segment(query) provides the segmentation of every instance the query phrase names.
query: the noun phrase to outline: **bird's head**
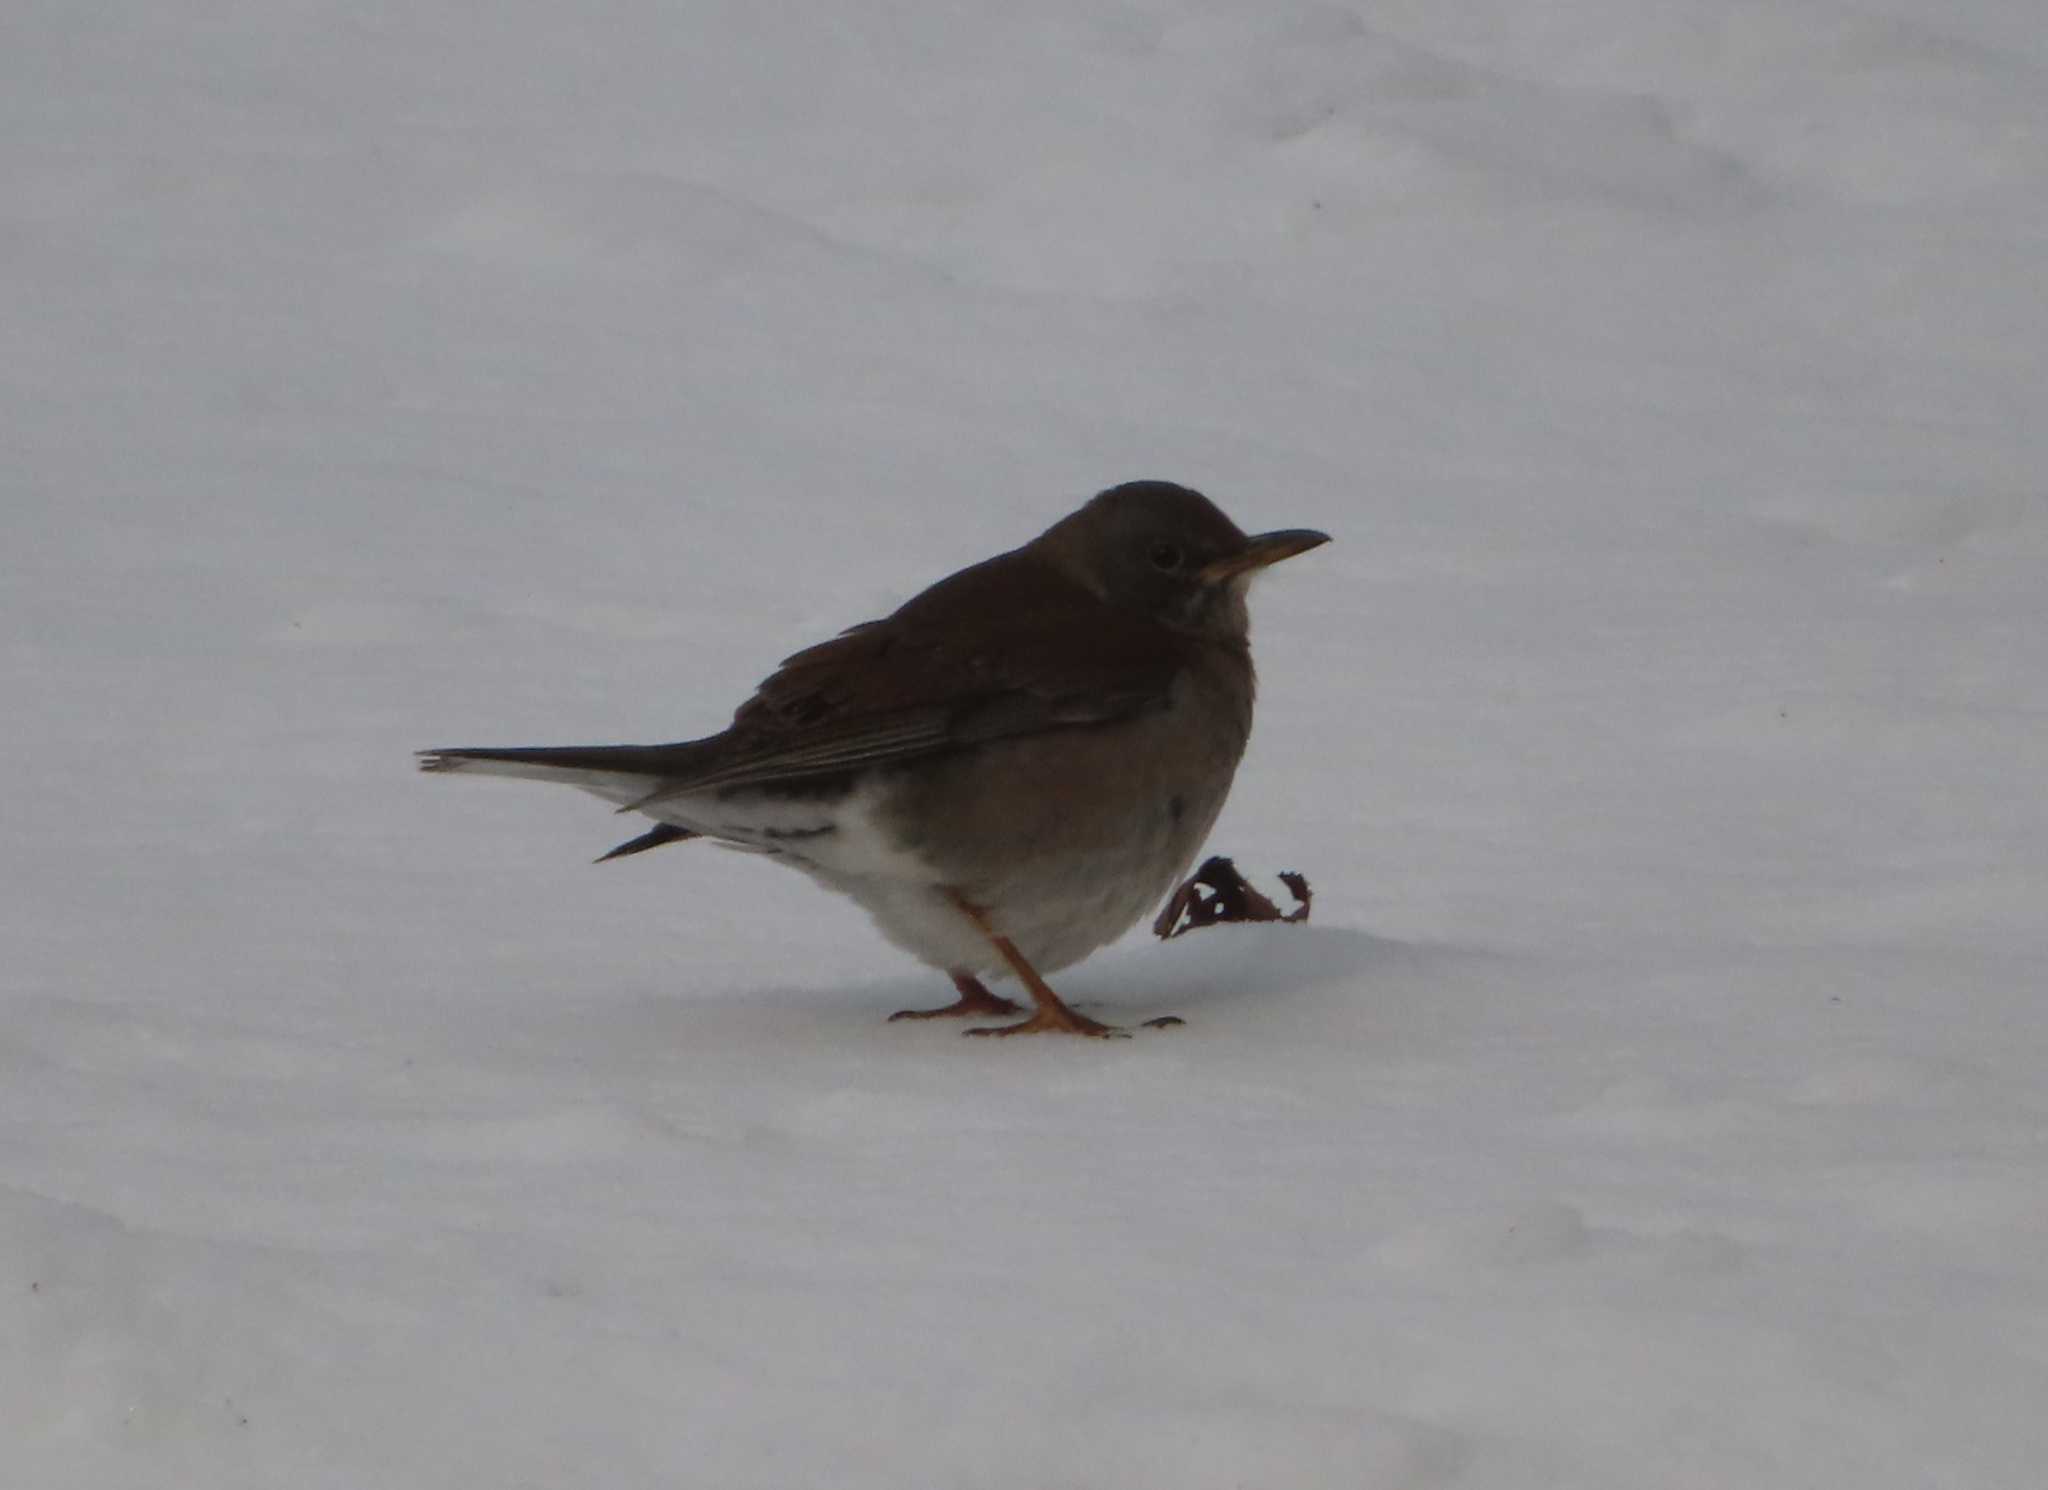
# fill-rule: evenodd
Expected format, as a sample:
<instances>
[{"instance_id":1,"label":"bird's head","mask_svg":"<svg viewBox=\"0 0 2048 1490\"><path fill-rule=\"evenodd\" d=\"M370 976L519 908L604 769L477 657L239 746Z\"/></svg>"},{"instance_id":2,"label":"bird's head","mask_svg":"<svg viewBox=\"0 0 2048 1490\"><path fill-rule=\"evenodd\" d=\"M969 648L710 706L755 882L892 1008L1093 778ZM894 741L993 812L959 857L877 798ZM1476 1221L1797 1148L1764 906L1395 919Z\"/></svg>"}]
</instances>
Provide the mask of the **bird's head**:
<instances>
[{"instance_id":1,"label":"bird's head","mask_svg":"<svg viewBox=\"0 0 2048 1490\"><path fill-rule=\"evenodd\" d=\"M1033 542L1050 562L1111 605L1144 614L1175 630L1222 640L1242 640L1248 631L1245 597L1251 579L1270 565L1330 541L1328 535L1311 529L1288 529L1248 536L1212 502L1194 490L1164 481L1135 481L1107 489Z\"/></svg>"}]
</instances>

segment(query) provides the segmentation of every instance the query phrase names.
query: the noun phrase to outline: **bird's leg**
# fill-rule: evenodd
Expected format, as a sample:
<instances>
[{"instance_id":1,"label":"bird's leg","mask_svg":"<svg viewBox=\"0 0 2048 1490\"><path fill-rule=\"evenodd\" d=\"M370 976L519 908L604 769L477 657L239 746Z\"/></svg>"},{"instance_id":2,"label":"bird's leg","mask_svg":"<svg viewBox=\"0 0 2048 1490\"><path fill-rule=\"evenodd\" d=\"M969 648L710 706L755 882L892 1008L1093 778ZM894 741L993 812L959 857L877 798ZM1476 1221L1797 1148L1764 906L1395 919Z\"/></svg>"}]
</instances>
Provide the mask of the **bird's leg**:
<instances>
[{"instance_id":1,"label":"bird's leg","mask_svg":"<svg viewBox=\"0 0 2048 1490\"><path fill-rule=\"evenodd\" d=\"M956 970L949 974L960 996L954 1003L935 1009L903 1009L889 1016L890 1020L917 1020L970 1015L1009 1015L1021 1012L1021 1006L1006 998L993 994L973 974Z\"/></svg>"},{"instance_id":2,"label":"bird's leg","mask_svg":"<svg viewBox=\"0 0 2048 1490\"><path fill-rule=\"evenodd\" d=\"M1014 1025L979 1027L964 1032L972 1036L999 1036L1056 1031L1101 1038L1126 1038L1127 1032L1084 1016L1065 1004L1011 942L994 930L985 913L954 891L947 892L954 903L992 943L1032 997L1034 1008L1030 1017Z\"/></svg>"}]
</instances>

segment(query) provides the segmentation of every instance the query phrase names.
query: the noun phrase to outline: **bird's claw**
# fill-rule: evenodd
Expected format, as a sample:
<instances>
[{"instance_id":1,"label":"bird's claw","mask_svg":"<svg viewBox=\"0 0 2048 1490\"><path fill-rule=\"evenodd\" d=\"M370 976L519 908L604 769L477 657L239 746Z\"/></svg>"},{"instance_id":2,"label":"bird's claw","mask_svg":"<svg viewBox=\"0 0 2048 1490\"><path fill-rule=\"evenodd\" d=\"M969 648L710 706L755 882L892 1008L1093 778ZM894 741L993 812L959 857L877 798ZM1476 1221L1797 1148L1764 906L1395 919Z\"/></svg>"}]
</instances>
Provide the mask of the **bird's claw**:
<instances>
[{"instance_id":1,"label":"bird's claw","mask_svg":"<svg viewBox=\"0 0 2048 1490\"><path fill-rule=\"evenodd\" d=\"M1095 1038L1122 1039L1131 1037L1129 1030L1107 1025L1067 1008L1061 1007L1055 1012L1040 1008L1028 1019L1012 1025L975 1027L962 1032L970 1037L1005 1037L1014 1035L1059 1032Z\"/></svg>"}]
</instances>

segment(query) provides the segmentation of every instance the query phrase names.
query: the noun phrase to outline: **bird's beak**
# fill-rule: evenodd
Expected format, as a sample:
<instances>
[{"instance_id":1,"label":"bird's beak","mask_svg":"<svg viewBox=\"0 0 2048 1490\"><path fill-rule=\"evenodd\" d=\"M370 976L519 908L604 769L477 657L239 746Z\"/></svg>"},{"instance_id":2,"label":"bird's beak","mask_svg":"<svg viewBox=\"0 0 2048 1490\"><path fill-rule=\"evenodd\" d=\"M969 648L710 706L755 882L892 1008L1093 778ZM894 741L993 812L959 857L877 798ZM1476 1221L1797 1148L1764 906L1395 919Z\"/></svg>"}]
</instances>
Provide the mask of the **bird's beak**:
<instances>
[{"instance_id":1,"label":"bird's beak","mask_svg":"<svg viewBox=\"0 0 2048 1490\"><path fill-rule=\"evenodd\" d=\"M1288 529L1251 536L1241 551L1213 561L1199 571L1199 579L1206 583L1216 583L1256 571L1329 542L1329 534L1309 529Z\"/></svg>"}]
</instances>

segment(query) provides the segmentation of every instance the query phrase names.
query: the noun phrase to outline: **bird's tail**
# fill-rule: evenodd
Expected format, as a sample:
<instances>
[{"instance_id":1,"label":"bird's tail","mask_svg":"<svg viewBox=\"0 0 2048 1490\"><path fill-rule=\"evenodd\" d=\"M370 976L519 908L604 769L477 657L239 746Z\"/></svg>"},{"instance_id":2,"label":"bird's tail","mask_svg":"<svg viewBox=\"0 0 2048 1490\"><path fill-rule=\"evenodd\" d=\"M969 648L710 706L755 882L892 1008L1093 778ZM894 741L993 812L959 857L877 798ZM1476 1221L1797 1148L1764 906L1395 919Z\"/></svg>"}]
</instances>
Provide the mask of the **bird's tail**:
<instances>
[{"instance_id":1,"label":"bird's tail","mask_svg":"<svg viewBox=\"0 0 2048 1490\"><path fill-rule=\"evenodd\" d=\"M618 806L636 806L680 776L688 776L700 758L697 740L677 745L517 745L513 747L466 747L419 752L421 772L466 772L472 776L513 776L529 782L558 782L564 786L577 786Z\"/></svg>"},{"instance_id":2,"label":"bird's tail","mask_svg":"<svg viewBox=\"0 0 2048 1490\"><path fill-rule=\"evenodd\" d=\"M676 745L642 746L446 748L417 752L420 770L435 773L457 772L554 782L583 789L624 809L641 805L660 791L664 782L689 769L695 757L695 741ZM663 820L648 832L608 852L598 862L634 854L669 843L701 836L694 828Z\"/></svg>"},{"instance_id":3,"label":"bird's tail","mask_svg":"<svg viewBox=\"0 0 2048 1490\"><path fill-rule=\"evenodd\" d=\"M463 772L581 783L584 776L632 776L657 778L687 775L701 755L702 741L648 746L500 747L440 748L416 752L421 770L431 772Z\"/></svg>"}]
</instances>

